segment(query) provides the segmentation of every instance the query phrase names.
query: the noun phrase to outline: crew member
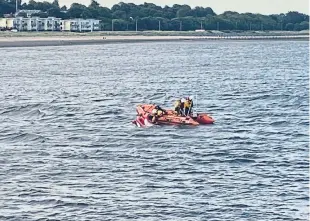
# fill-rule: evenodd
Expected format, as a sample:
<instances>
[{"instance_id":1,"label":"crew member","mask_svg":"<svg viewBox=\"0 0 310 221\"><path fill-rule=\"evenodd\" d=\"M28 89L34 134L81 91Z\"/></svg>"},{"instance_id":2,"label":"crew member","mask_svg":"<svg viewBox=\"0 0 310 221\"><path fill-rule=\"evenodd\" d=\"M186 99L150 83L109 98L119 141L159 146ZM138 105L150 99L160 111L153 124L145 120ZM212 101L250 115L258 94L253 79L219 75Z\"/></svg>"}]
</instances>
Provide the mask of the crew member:
<instances>
[{"instance_id":1,"label":"crew member","mask_svg":"<svg viewBox=\"0 0 310 221\"><path fill-rule=\"evenodd\" d=\"M159 117L164 116L162 115L167 114L167 112L160 107L159 106L155 106L155 107L152 111L152 123L156 123Z\"/></svg>"},{"instance_id":2,"label":"crew member","mask_svg":"<svg viewBox=\"0 0 310 221\"><path fill-rule=\"evenodd\" d=\"M181 111L180 112L181 103L181 99L179 99L175 102L174 107L174 111L178 114L176 115L180 115Z\"/></svg>"},{"instance_id":3,"label":"crew member","mask_svg":"<svg viewBox=\"0 0 310 221\"><path fill-rule=\"evenodd\" d=\"M182 116L186 115L184 114L185 100L183 97L181 100L180 110L181 116Z\"/></svg>"},{"instance_id":4,"label":"crew member","mask_svg":"<svg viewBox=\"0 0 310 221\"><path fill-rule=\"evenodd\" d=\"M188 97L187 97L184 104L185 110L185 116L191 115L192 114L193 104L193 100L192 96Z\"/></svg>"}]
</instances>

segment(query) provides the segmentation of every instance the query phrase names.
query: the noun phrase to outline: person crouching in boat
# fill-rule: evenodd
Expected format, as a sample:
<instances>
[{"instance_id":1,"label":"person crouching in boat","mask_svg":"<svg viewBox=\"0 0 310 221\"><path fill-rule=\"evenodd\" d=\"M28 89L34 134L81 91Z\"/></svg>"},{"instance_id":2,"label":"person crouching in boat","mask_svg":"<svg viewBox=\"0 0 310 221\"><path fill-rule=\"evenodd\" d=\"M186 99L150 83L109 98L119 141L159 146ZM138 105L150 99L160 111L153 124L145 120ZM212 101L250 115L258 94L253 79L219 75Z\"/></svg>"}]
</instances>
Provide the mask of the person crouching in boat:
<instances>
[{"instance_id":1,"label":"person crouching in boat","mask_svg":"<svg viewBox=\"0 0 310 221\"><path fill-rule=\"evenodd\" d=\"M193 110L193 100L192 96L188 96L190 97L187 97L184 104L185 112L185 116L191 115Z\"/></svg>"},{"instance_id":2,"label":"person crouching in boat","mask_svg":"<svg viewBox=\"0 0 310 221\"><path fill-rule=\"evenodd\" d=\"M152 110L152 123L156 123L157 122L159 117L164 116L162 115L167 114L167 112L158 106L154 106L156 107Z\"/></svg>"}]
</instances>

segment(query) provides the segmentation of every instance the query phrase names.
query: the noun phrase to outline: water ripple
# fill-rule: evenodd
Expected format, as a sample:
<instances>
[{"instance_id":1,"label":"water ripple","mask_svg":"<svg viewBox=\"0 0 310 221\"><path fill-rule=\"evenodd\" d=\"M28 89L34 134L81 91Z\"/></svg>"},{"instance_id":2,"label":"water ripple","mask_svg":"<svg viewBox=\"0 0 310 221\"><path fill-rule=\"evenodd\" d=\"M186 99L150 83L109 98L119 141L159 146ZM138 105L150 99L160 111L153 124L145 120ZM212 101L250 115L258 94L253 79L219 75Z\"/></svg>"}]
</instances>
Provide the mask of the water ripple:
<instances>
[{"instance_id":1,"label":"water ripple","mask_svg":"<svg viewBox=\"0 0 310 221\"><path fill-rule=\"evenodd\" d=\"M308 146L309 110L308 43L299 41L277 42L256 41L246 42L194 42L103 45L66 47L26 48L2 49L8 62L2 63L0 89L0 220L191 220L307 220L309 200ZM165 127L157 126L146 129L137 128L130 122L135 116L135 105L142 103L156 103L170 108L176 97L194 95L197 110L211 114L217 120L214 125L196 127L180 126Z\"/></svg>"}]
</instances>

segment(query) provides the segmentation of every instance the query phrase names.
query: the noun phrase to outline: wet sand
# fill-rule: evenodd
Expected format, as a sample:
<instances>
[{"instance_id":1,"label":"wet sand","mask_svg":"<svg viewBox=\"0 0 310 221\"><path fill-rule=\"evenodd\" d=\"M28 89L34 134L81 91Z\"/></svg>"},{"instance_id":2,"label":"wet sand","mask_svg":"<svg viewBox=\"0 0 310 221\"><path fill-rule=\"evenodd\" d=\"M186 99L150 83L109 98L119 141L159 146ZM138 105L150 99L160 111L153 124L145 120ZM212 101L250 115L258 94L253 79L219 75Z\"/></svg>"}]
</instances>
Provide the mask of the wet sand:
<instances>
[{"instance_id":1,"label":"wet sand","mask_svg":"<svg viewBox=\"0 0 310 221\"><path fill-rule=\"evenodd\" d=\"M294 40L309 40L309 35L298 35L294 36L290 35L291 36L105 36L50 36L42 37L40 36L36 37L30 36L32 37L21 36L23 37L0 37L0 48L9 47L28 47L51 46L81 45L101 44L118 43L131 43L146 42L167 41L165 42L174 41L196 41L219 40Z\"/></svg>"}]
</instances>

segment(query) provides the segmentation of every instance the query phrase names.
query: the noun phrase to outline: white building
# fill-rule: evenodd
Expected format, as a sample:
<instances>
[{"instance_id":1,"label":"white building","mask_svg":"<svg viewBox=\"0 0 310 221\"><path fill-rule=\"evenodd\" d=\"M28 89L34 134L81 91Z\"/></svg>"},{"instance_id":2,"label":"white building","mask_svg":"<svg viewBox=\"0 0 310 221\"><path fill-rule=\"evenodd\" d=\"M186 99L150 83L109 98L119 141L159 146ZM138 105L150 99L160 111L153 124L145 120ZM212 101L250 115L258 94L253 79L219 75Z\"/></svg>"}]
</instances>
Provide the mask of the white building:
<instances>
[{"instance_id":1,"label":"white building","mask_svg":"<svg viewBox=\"0 0 310 221\"><path fill-rule=\"evenodd\" d=\"M29 18L18 17L14 18L7 19L7 21L12 20L13 20L13 25L7 25L7 29L16 29L19 31L60 31L60 23L61 19L52 17L44 18L35 17ZM7 24L9 24L8 21Z\"/></svg>"},{"instance_id":2,"label":"white building","mask_svg":"<svg viewBox=\"0 0 310 221\"><path fill-rule=\"evenodd\" d=\"M77 32L81 32L100 31L99 20L91 19L79 19L61 20L60 18L50 17L46 18L32 17L23 18L25 17L17 17L15 18L0 18L0 29L5 30L5 29L10 30L15 29L19 31L62 31Z\"/></svg>"},{"instance_id":3,"label":"white building","mask_svg":"<svg viewBox=\"0 0 310 221\"><path fill-rule=\"evenodd\" d=\"M50 17L43 19L44 23L44 30L47 31L60 31L61 29L61 20L62 19L53 17Z\"/></svg>"},{"instance_id":4,"label":"white building","mask_svg":"<svg viewBox=\"0 0 310 221\"><path fill-rule=\"evenodd\" d=\"M91 19L71 19L67 20L62 20L61 23L61 30L63 31L80 32L99 31L100 29L99 22L100 22L99 20Z\"/></svg>"}]
</instances>

